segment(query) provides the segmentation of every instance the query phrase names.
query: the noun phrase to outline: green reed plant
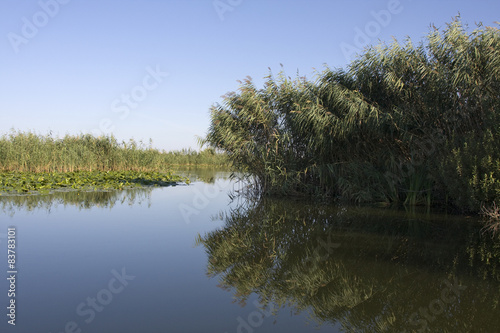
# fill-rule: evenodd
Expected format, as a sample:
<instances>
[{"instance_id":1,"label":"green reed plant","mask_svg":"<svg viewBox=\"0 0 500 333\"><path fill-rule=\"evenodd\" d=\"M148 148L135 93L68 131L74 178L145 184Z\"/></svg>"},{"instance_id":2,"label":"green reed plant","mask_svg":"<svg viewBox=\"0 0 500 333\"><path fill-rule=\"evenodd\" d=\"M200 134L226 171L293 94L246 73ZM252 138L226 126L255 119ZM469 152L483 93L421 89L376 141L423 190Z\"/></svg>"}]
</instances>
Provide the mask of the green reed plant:
<instances>
[{"instance_id":1,"label":"green reed plant","mask_svg":"<svg viewBox=\"0 0 500 333\"><path fill-rule=\"evenodd\" d=\"M200 151L190 149L168 152L158 150L152 147L152 141L148 146L143 143L132 140L119 142L112 136L104 136L96 137L89 134L67 135L61 138L55 137L50 134L46 135L12 130L11 132L0 137L0 171L38 172L110 171L168 171L174 166L180 165L211 166L223 167L227 165L226 157L210 148Z\"/></svg>"},{"instance_id":2,"label":"green reed plant","mask_svg":"<svg viewBox=\"0 0 500 333\"><path fill-rule=\"evenodd\" d=\"M361 202L399 202L408 205L450 203L463 210L479 211L479 202L491 202L500 197L500 117L500 33L498 28L480 26L470 33L457 17L443 30L434 30L417 46L409 39L402 43L382 44L369 48L345 69L324 69L313 83L299 77L293 80L280 73L276 78L269 74L263 88L258 89L248 77L236 92L227 94L221 103L211 107L211 124L204 142L208 146L226 152L234 166L255 176L257 188L264 194L303 195L318 195Z\"/></svg>"}]
</instances>

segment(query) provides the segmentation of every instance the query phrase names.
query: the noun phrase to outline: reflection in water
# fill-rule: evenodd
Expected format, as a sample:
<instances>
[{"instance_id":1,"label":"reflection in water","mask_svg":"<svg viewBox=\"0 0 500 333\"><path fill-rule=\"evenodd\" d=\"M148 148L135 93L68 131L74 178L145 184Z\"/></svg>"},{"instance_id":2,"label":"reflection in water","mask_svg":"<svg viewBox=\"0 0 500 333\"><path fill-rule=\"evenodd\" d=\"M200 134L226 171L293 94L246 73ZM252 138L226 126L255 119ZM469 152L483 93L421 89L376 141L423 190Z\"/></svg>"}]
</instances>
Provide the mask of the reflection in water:
<instances>
[{"instance_id":1,"label":"reflection in water","mask_svg":"<svg viewBox=\"0 0 500 333\"><path fill-rule=\"evenodd\" d=\"M252 293L256 293L264 304L274 303L277 307L290 306L298 312L307 312L317 325L341 325L344 331L369 332L496 332L500 326L500 238L482 237L479 223L454 217L407 214L396 211L365 208L335 207L271 200L264 200L255 204L248 204L225 214L225 227L199 237L198 243L203 244L208 255L208 274L219 278L221 287L233 291L237 300L244 303Z\"/></svg>"},{"instance_id":2,"label":"reflection in water","mask_svg":"<svg viewBox=\"0 0 500 333\"><path fill-rule=\"evenodd\" d=\"M0 196L0 208L3 213L13 216L16 211L26 211L45 210L49 212L53 206L58 204L75 206L80 209L89 209L93 207L112 208L117 204L127 204L132 205L136 203L148 202L149 207L152 193L154 187L143 187L131 189L106 191L54 191L53 193L45 195L40 194L34 195L18 195Z\"/></svg>"},{"instance_id":3,"label":"reflection in water","mask_svg":"<svg viewBox=\"0 0 500 333\"><path fill-rule=\"evenodd\" d=\"M201 181L210 184L214 184L216 180L225 180L229 179L232 173L228 170L216 169L209 167L194 167L190 168L182 167L184 168L174 169L173 172L178 175L189 178L191 182L196 181Z\"/></svg>"}]
</instances>

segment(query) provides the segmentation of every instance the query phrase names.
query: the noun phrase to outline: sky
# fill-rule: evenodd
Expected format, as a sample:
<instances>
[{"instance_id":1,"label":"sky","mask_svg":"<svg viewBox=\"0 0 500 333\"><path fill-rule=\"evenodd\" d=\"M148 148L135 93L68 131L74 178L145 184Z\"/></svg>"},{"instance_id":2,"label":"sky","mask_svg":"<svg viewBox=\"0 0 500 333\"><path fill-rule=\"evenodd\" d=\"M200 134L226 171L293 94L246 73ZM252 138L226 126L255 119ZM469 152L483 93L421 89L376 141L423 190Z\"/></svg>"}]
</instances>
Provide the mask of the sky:
<instances>
[{"instance_id":1,"label":"sky","mask_svg":"<svg viewBox=\"0 0 500 333\"><path fill-rule=\"evenodd\" d=\"M96 135L113 134L119 141L132 139L148 143L151 138L155 148L168 150L199 149L196 138L205 136L210 124L210 106L222 102L222 95L238 89L239 81L250 75L258 87L262 87L264 77L271 71L276 75L281 69L290 77L298 75L312 79L327 66L331 68L345 68L366 46L396 40L403 42L406 36L419 43L429 32L431 24L442 29L459 13L463 22L474 28L477 21L492 27L500 18L500 1L380 0L362 1L304 0L0 0L0 135L7 134L13 129L57 136L91 133Z\"/></svg>"}]
</instances>

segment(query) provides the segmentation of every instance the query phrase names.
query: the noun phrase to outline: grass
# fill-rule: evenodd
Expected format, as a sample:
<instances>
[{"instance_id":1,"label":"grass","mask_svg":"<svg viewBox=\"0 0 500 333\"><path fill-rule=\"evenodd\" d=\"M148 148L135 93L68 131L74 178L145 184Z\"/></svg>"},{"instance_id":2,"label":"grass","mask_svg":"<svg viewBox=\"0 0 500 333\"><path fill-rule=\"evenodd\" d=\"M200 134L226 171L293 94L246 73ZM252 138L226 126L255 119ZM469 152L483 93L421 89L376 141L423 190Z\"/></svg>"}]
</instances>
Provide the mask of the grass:
<instances>
[{"instance_id":1,"label":"grass","mask_svg":"<svg viewBox=\"0 0 500 333\"><path fill-rule=\"evenodd\" d=\"M141 186L169 186L181 182L190 183L187 178L174 175L171 170L180 166L221 168L227 166L225 155L217 153L212 148L199 151L189 149L167 152L154 149L151 140L148 146L143 143L132 140L120 143L112 136L97 137L87 134L67 135L62 138L54 137L50 134L46 135L12 130L11 132L0 137L0 194L47 193L53 190L96 190L119 189Z\"/></svg>"},{"instance_id":2,"label":"grass","mask_svg":"<svg viewBox=\"0 0 500 333\"><path fill-rule=\"evenodd\" d=\"M96 137L88 134L72 135L67 135L61 138L29 132L13 131L0 137L0 171L41 172L107 171L157 171L168 172L173 166L184 165L222 167L227 165L225 156L216 152L212 149L206 149L199 152L191 149L167 152L153 148L151 140L147 146L142 142L137 142L133 140L119 142L112 136L104 136Z\"/></svg>"},{"instance_id":3,"label":"grass","mask_svg":"<svg viewBox=\"0 0 500 333\"><path fill-rule=\"evenodd\" d=\"M409 39L402 43L382 44L369 48L345 69L324 69L313 82L301 77L293 79L280 72L277 78L270 74L262 88L257 88L250 77L244 80L237 92L227 93L222 102L211 107L211 124L204 142L207 146L224 151L235 168L256 178L255 186L262 195L313 196L357 202L376 202L391 205L445 205L464 212L479 212L482 203L500 202L500 88L500 29L480 26L470 33L457 17L443 30L432 30L424 41L416 45Z\"/></svg>"}]
</instances>

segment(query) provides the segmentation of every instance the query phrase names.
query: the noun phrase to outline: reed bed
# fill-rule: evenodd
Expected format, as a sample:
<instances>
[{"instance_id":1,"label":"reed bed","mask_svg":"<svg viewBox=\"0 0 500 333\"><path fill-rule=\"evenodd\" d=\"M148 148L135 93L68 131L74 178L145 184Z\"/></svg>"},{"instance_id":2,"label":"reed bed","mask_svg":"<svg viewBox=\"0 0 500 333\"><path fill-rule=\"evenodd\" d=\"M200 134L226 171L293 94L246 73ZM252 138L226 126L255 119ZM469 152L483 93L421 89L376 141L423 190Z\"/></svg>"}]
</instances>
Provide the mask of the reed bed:
<instances>
[{"instance_id":1,"label":"reed bed","mask_svg":"<svg viewBox=\"0 0 500 333\"><path fill-rule=\"evenodd\" d=\"M213 149L207 149L200 151L189 149L167 152L154 149L151 142L147 146L142 142L137 142L133 140L119 142L112 136L104 136L96 137L88 134L72 135L67 135L61 138L55 137L49 134L45 135L12 130L11 132L0 137L0 171L5 172L11 171L40 173L45 172L108 171L169 171L173 166L184 165L201 166L205 165L218 167L227 165L225 155L216 153Z\"/></svg>"},{"instance_id":2,"label":"reed bed","mask_svg":"<svg viewBox=\"0 0 500 333\"><path fill-rule=\"evenodd\" d=\"M261 194L296 195L310 195L355 201L411 205L446 205L465 211L478 212L482 203L500 202L500 30L495 27L479 26L471 33L457 17L443 30L432 30L424 41L416 45L409 39L402 43L382 44L369 48L345 69L324 69L313 82L301 77L293 79L281 72L277 77L269 74L263 88L256 88L250 77L243 81L238 91L226 95L221 103L211 107L211 124L203 144L226 152L234 167L256 178L255 186Z\"/></svg>"}]
</instances>

